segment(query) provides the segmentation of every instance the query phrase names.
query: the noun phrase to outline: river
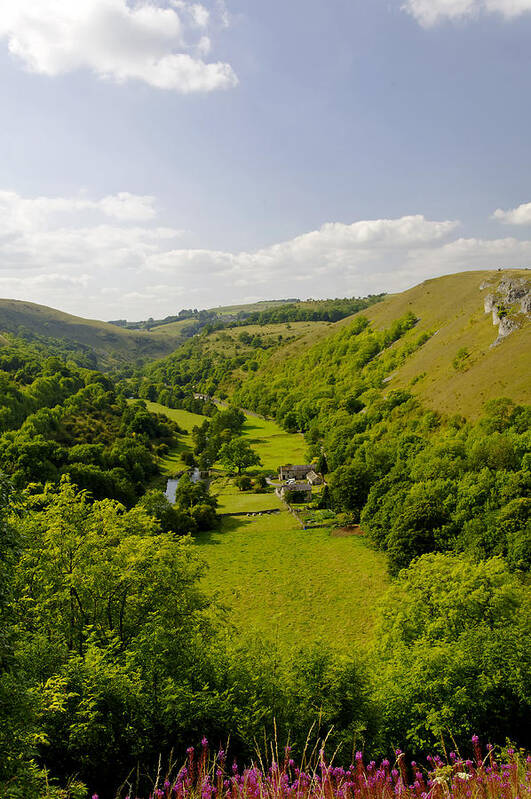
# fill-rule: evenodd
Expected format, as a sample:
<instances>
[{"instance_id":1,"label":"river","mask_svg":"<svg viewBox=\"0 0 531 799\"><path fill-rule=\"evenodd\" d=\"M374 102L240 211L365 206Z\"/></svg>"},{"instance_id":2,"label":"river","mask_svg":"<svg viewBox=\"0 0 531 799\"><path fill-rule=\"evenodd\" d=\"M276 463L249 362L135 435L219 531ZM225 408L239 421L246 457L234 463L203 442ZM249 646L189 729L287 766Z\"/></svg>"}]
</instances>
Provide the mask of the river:
<instances>
[{"instance_id":1,"label":"river","mask_svg":"<svg viewBox=\"0 0 531 799\"><path fill-rule=\"evenodd\" d=\"M176 491L179 483L180 477L178 478L171 478L167 480L167 485L165 494L168 500L172 504L174 504L176 499ZM197 467L187 472L187 473L193 483L197 483L201 478L199 469Z\"/></svg>"}]
</instances>

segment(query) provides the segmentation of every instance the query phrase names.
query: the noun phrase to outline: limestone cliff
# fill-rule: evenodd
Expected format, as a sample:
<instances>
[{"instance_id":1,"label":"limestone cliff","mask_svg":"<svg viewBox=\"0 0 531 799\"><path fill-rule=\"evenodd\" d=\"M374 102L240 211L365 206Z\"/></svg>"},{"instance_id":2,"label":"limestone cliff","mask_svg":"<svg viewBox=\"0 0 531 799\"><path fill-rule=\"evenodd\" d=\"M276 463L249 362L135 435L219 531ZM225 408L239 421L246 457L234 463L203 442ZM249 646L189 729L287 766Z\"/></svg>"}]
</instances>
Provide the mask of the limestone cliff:
<instances>
[{"instance_id":1,"label":"limestone cliff","mask_svg":"<svg viewBox=\"0 0 531 799\"><path fill-rule=\"evenodd\" d=\"M520 327L527 320L531 317L531 280L526 277L519 278L503 278L495 288L491 282L481 284L481 289L491 288L491 290L484 300L485 313L492 313L493 325L498 326L498 336L491 346L497 346L512 332Z\"/></svg>"}]
</instances>

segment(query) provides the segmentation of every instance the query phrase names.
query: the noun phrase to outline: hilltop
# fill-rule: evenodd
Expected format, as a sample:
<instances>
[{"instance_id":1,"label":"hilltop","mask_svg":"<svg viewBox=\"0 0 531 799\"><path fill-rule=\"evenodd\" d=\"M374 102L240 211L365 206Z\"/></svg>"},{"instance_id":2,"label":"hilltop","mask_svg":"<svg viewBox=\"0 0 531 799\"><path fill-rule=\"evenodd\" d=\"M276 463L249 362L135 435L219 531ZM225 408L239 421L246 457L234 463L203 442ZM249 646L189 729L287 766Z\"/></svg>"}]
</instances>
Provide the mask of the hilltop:
<instances>
[{"instance_id":1,"label":"hilltop","mask_svg":"<svg viewBox=\"0 0 531 799\"><path fill-rule=\"evenodd\" d=\"M59 347L64 350L83 355L95 366L106 368L122 363L135 361L142 359L161 357L175 349L184 337L174 333L152 335L144 331L132 332L102 321L85 319L44 306L28 302L8 299L0 299L0 334L9 334L31 341L39 341L50 348ZM0 346L4 346L9 340L0 335Z\"/></svg>"},{"instance_id":2,"label":"hilltop","mask_svg":"<svg viewBox=\"0 0 531 799\"><path fill-rule=\"evenodd\" d=\"M382 301L334 324L319 327L278 349L253 376L250 382L284 377L289 373L307 383L310 370L315 379L327 382L332 369L336 382L346 391L358 372L366 367L375 371L378 362L387 362L390 368L380 369L380 389L407 389L428 407L447 415L458 413L471 418L477 418L486 400L507 395L517 403L529 401L530 389L529 376L531 365L531 328L529 311L523 314L520 300L508 305L503 298L505 283L525 285L529 297L531 278L528 270L465 272L428 280L400 294L386 296ZM361 366L352 349L347 346L341 354L341 342L364 320L368 320L368 332L379 334L410 313L416 320L405 333L376 352ZM491 309L498 304L502 318L502 327L510 331L498 340L499 317L495 314L495 325ZM420 347L414 344L423 339ZM245 380L242 387L246 396Z\"/></svg>"}]
</instances>

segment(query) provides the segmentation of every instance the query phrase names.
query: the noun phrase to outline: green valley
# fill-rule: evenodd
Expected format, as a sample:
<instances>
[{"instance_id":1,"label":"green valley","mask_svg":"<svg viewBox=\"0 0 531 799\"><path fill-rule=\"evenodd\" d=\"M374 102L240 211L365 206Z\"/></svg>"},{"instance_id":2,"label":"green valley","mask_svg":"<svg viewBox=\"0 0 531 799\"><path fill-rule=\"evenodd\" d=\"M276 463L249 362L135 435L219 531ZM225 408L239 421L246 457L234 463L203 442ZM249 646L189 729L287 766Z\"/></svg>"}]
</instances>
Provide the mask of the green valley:
<instances>
[{"instance_id":1,"label":"green valley","mask_svg":"<svg viewBox=\"0 0 531 799\"><path fill-rule=\"evenodd\" d=\"M0 356L0 788L8 798L84 799L97 789L104 799L122 796L133 771L138 796L149 791L160 758L184 757L191 740L230 741L230 755L250 761L257 738L290 740L297 755L324 738L346 758L358 746L370 757L385 756L399 745L415 758L442 749L449 739L466 752L471 735L530 746L525 721L531 711L529 645L531 542L529 486L529 282L525 269L440 277L395 296L277 305L202 317L200 331L179 319L139 331L108 325L62 319L26 331L7 320ZM172 351L144 350L142 342L159 340ZM327 316L345 313L353 304L361 310L333 321ZM163 339L172 325L179 342Z\"/></svg>"}]
</instances>

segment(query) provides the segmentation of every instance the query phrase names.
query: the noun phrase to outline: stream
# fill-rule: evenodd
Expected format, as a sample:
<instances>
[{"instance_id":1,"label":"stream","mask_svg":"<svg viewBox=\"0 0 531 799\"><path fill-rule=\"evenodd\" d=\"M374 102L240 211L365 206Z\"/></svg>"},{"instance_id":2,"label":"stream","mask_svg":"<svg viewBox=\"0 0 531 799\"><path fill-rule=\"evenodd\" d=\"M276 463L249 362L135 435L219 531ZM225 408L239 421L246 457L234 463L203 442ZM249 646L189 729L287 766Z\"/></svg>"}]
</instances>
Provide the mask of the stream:
<instances>
[{"instance_id":1,"label":"stream","mask_svg":"<svg viewBox=\"0 0 531 799\"><path fill-rule=\"evenodd\" d=\"M167 480L167 484L165 494L168 500L171 504L175 504L176 495L176 491L179 483L180 477L178 478L172 478ZM187 473L193 483L197 483L201 478L199 469L197 467L187 472Z\"/></svg>"}]
</instances>

